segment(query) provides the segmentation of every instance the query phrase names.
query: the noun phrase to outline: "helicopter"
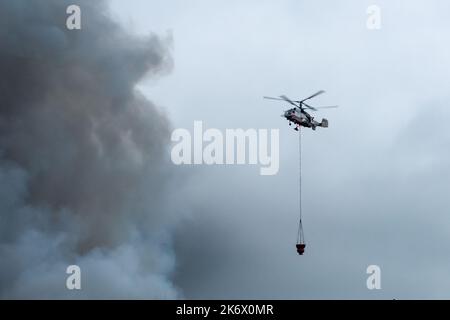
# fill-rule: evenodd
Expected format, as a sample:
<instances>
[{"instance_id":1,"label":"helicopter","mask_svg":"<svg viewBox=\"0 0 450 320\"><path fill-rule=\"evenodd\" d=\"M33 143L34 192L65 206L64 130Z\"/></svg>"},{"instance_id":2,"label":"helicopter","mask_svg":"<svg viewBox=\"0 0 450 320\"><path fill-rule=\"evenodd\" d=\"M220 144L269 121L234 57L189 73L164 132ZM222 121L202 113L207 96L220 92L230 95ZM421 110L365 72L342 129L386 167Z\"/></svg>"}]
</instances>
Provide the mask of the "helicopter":
<instances>
[{"instance_id":1,"label":"helicopter","mask_svg":"<svg viewBox=\"0 0 450 320\"><path fill-rule=\"evenodd\" d=\"M306 110L307 109L314 111L318 111L318 109L336 108L339 106L334 106L312 107L304 102L326 92L324 90L320 90L314 94L302 100L291 100L286 95L282 95L277 98L264 96L265 99L278 100L287 102L295 107L286 111L281 116L286 118L289 122L289 125L295 124L294 130L299 131L300 126L311 128L314 130L318 127L328 128L328 119L323 118L321 122L317 122Z\"/></svg>"}]
</instances>

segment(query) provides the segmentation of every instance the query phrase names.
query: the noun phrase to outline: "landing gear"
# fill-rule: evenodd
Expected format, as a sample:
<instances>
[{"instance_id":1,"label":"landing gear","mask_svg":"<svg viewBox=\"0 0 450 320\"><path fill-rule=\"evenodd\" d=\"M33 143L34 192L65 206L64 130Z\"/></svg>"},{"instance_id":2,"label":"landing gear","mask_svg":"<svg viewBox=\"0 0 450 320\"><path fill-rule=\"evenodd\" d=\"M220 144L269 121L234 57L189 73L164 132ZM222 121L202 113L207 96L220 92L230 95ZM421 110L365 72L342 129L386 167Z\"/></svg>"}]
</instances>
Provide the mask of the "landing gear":
<instances>
[{"instance_id":1,"label":"landing gear","mask_svg":"<svg viewBox=\"0 0 450 320\"><path fill-rule=\"evenodd\" d=\"M289 122L289 126L291 126L291 122Z\"/></svg>"}]
</instances>

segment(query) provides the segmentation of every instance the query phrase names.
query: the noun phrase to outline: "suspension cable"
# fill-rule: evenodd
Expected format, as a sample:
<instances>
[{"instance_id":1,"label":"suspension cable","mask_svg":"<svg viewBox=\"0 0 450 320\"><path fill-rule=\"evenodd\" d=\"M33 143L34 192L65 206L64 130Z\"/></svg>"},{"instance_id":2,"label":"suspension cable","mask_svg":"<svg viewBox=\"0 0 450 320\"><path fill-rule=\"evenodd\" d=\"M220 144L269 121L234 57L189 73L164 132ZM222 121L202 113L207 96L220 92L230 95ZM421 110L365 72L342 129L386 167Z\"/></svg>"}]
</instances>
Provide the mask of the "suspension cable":
<instances>
[{"instance_id":1,"label":"suspension cable","mask_svg":"<svg viewBox=\"0 0 450 320\"><path fill-rule=\"evenodd\" d=\"M299 152L299 222L298 229L297 244L304 244L304 235L302 223L302 168L301 161L302 155L301 134L301 126L299 126L299 140L298 144Z\"/></svg>"}]
</instances>

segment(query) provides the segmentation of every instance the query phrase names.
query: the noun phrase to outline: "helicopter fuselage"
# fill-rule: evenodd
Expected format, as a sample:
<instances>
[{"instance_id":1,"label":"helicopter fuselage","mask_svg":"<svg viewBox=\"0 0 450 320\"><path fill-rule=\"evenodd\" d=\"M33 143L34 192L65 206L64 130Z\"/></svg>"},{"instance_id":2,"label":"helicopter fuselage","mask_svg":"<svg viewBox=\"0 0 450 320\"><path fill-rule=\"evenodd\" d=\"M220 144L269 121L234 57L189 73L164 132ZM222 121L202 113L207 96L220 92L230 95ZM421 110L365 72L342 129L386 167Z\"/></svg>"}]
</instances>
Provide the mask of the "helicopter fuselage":
<instances>
[{"instance_id":1,"label":"helicopter fuselage","mask_svg":"<svg viewBox=\"0 0 450 320\"><path fill-rule=\"evenodd\" d=\"M324 120L323 118L322 123L320 123L314 120L314 118L310 114L303 110L299 110L298 108L291 108L293 109L286 110L283 116L291 123L293 123L297 125L296 130L300 126L311 128L315 130L317 126L327 127L328 124L325 118Z\"/></svg>"}]
</instances>

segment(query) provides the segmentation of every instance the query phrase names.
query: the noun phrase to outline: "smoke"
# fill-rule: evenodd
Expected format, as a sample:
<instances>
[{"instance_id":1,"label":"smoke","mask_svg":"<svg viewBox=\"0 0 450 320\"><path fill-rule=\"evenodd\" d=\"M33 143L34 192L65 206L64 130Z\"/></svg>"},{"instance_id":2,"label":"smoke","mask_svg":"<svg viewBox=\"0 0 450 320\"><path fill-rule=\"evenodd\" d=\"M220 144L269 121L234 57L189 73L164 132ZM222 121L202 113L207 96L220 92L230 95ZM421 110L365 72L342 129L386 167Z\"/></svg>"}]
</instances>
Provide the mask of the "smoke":
<instances>
[{"instance_id":1,"label":"smoke","mask_svg":"<svg viewBox=\"0 0 450 320\"><path fill-rule=\"evenodd\" d=\"M66 30L66 8L73 2L64 0L0 0L0 196L0 298L175 298L179 291L171 284L170 277L174 264L170 241L170 230L177 218L164 198L164 190L169 187L171 178L165 165L169 135L169 124L164 114L134 88L145 75L157 76L171 70L170 41L152 35L143 38L130 35L111 19L105 1L77 0L82 12L82 30ZM82 271L82 291L68 291L65 286L67 265L78 264Z\"/></svg>"}]
</instances>

